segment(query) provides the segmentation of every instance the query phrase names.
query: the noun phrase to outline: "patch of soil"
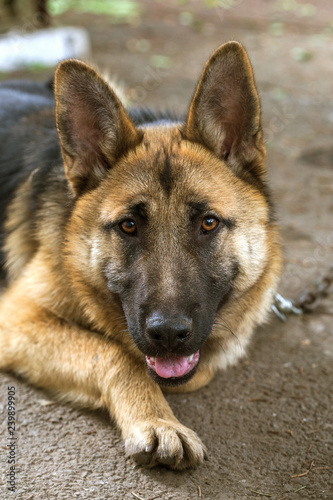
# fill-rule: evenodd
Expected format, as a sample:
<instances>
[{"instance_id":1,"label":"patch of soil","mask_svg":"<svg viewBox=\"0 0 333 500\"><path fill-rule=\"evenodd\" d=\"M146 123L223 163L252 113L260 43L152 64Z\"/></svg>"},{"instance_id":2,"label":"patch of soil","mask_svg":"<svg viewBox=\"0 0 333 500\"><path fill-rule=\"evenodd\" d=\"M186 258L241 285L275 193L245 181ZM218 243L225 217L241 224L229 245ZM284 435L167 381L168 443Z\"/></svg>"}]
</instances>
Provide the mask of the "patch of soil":
<instances>
[{"instance_id":1,"label":"patch of soil","mask_svg":"<svg viewBox=\"0 0 333 500\"><path fill-rule=\"evenodd\" d=\"M119 433L105 413L88 412L55 402L47 403L48 395L7 374L1 374L1 445L2 456L0 498L10 498L6 488L7 386L16 386L18 412L17 447L19 462L15 499L147 499L175 500L184 499L229 500L269 498L276 500L310 499L319 500L333 498L332 387L333 365L332 299L327 299L324 307L302 318L292 317L284 324L272 316L270 323L257 331L247 355L238 365L218 375L207 388L187 395L168 395L167 399L180 421L198 432L209 451L209 460L196 470L176 473L161 467L151 470L142 469L126 458ZM270 182L274 190L278 216L282 230L285 258L285 267L280 288L281 293L294 298L326 271L332 262L333 235L332 230L333 191L332 150L333 114L332 88L333 74L333 53L332 8L329 2L266 2L262 0L220 2L220 7L208 9L203 2L160 2L142 1L143 12L135 24L112 24L109 18L69 12L56 19L55 23L85 26L91 35L94 63L121 79L132 104L185 110L203 65L211 52L224 41L236 39L244 43L252 60L262 100ZM47 69L28 76L40 80L51 74ZM19 72L12 76L27 76L24 72Z\"/></svg>"}]
</instances>

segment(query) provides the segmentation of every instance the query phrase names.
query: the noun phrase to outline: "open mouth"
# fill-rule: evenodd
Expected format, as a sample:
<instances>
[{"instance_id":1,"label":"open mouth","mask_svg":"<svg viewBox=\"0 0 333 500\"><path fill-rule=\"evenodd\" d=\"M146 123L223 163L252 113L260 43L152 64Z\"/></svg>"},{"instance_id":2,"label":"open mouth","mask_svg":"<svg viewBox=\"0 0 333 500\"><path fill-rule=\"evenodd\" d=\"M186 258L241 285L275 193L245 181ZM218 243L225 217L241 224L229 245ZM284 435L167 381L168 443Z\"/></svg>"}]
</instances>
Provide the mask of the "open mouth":
<instances>
[{"instance_id":1,"label":"open mouth","mask_svg":"<svg viewBox=\"0 0 333 500\"><path fill-rule=\"evenodd\" d=\"M200 355L199 350L190 356L179 356L155 357L146 356L146 362L149 372L153 379L161 385L178 385L187 382L195 373L199 360Z\"/></svg>"}]
</instances>

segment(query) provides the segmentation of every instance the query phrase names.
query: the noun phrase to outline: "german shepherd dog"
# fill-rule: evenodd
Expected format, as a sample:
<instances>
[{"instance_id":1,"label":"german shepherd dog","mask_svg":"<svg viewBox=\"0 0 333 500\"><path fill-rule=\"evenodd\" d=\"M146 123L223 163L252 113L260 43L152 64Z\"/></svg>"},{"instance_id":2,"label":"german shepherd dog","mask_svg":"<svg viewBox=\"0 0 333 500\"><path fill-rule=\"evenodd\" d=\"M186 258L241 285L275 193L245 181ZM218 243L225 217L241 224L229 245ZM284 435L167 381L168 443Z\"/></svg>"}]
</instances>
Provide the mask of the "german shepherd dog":
<instances>
[{"instance_id":1,"label":"german shepherd dog","mask_svg":"<svg viewBox=\"0 0 333 500\"><path fill-rule=\"evenodd\" d=\"M60 63L56 71L53 91L45 85L28 82L1 83L0 142L2 241L3 258L8 284L0 303L0 367L25 377L30 382L78 403L94 408L107 408L122 432L127 455L149 468L160 463L177 470L195 466L205 458L206 450L198 435L178 422L163 396L163 390L178 392L192 391L207 384L217 370L234 363L244 350L255 326L266 319L277 284L281 262L279 239L265 176L265 148L262 134L260 104L248 55L238 42L228 42L215 51L204 68L185 119L147 110L126 110L113 90L95 71L81 61L69 60Z\"/></svg>"}]
</instances>

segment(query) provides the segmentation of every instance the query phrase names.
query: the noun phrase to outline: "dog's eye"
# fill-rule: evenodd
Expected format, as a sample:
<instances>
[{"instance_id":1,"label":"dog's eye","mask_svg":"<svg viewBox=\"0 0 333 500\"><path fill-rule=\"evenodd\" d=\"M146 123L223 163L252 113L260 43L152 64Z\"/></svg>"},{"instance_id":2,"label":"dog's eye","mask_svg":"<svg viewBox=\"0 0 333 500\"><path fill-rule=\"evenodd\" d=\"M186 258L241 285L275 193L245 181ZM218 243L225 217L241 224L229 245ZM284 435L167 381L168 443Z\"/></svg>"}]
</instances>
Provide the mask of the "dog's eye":
<instances>
[{"instance_id":1,"label":"dog's eye","mask_svg":"<svg viewBox=\"0 0 333 500\"><path fill-rule=\"evenodd\" d=\"M122 232L128 235L135 235L137 231L137 228L135 222L131 219L126 219L119 224L119 226Z\"/></svg>"},{"instance_id":2,"label":"dog's eye","mask_svg":"<svg viewBox=\"0 0 333 500\"><path fill-rule=\"evenodd\" d=\"M201 225L201 231L206 234L207 233L211 232L216 229L219 223L219 222L216 218L211 216L208 216L204 218Z\"/></svg>"}]
</instances>

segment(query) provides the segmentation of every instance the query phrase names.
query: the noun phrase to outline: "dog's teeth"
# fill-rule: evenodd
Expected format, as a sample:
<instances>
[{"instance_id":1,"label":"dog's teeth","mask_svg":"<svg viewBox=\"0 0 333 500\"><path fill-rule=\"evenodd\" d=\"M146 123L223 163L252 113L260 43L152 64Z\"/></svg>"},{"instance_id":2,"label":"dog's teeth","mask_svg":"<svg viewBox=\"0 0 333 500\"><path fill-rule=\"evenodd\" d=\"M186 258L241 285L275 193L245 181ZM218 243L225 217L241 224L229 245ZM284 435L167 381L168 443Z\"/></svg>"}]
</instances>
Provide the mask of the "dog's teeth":
<instances>
[{"instance_id":1,"label":"dog's teeth","mask_svg":"<svg viewBox=\"0 0 333 500\"><path fill-rule=\"evenodd\" d=\"M193 360L194 354L193 354L187 358L188 362L191 362Z\"/></svg>"},{"instance_id":2,"label":"dog's teeth","mask_svg":"<svg viewBox=\"0 0 333 500\"><path fill-rule=\"evenodd\" d=\"M156 357L155 359L155 357L150 357L150 360L153 362L155 362Z\"/></svg>"}]
</instances>

